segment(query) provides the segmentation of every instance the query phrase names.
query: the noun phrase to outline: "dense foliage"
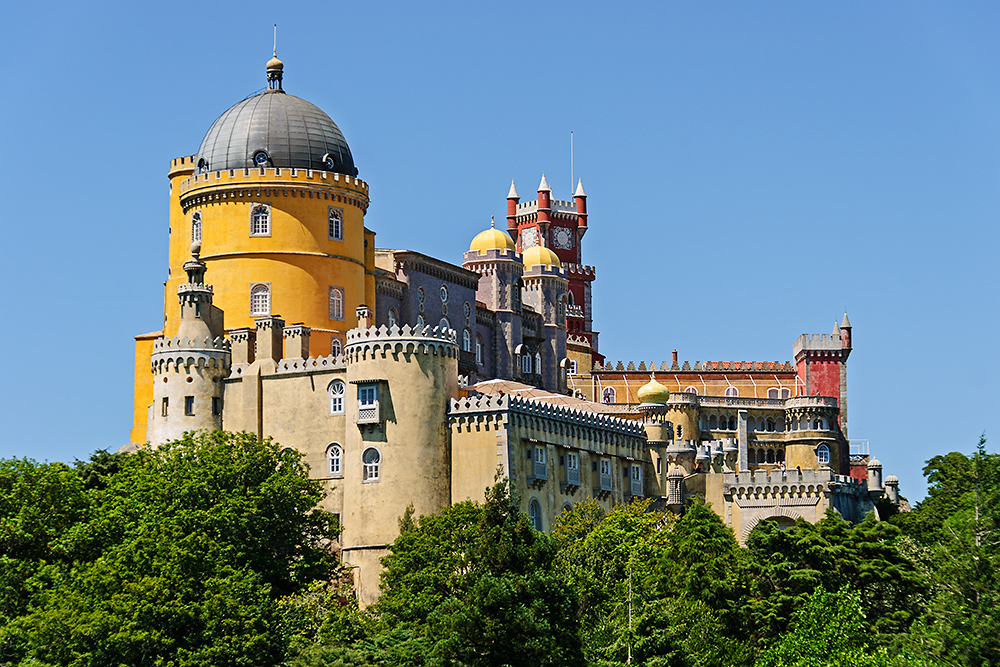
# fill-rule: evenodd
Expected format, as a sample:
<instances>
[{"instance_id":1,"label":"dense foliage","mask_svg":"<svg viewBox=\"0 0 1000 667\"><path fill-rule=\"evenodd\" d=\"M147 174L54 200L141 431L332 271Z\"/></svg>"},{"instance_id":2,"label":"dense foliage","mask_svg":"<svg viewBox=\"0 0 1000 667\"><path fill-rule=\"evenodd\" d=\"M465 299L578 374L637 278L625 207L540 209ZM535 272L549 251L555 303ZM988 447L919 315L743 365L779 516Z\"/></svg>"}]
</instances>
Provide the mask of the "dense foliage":
<instances>
[{"instance_id":1,"label":"dense foliage","mask_svg":"<svg viewBox=\"0 0 1000 667\"><path fill-rule=\"evenodd\" d=\"M692 501L679 516L655 509L650 499L605 510L589 500L563 513L549 536L533 530L500 479L479 502L462 502L435 516L400 516L400 534L385 560L380 602L362 611L350 591L351 572L338 566L326 544L336 534L331 515L315 509L323 494L295 453L244 434L211 433L126 457L100 452L73 467L18 459L0 460L0 664L42 667L49 665L364 665L441 666L564 665L678 667L746 665L759 667L924 665L936 667L1000 665L1000 455L986 453L985 440L971 457L953 452L927 461L928 494L912 511L852 526L832 512L815 525L801 521L786 529L763 521L743 546L708 504Z\"/></svg>"}]
</instances>

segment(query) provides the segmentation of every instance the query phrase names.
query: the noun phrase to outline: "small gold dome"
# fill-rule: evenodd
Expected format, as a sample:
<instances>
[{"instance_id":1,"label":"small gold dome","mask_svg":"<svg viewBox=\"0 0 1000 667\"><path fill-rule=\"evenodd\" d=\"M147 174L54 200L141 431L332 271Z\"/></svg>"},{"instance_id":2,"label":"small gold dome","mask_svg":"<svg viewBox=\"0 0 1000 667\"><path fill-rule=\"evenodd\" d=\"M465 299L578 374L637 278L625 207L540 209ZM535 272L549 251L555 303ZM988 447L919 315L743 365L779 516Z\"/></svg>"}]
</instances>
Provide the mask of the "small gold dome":
<instances>
[{"instance_id":1,"label":"small gold dome","mask_svg":"<svg viewBox=\"0 0 1000 667\"><path fill-rule=\"evenodd\" d=\"M283 70L283 62L274 55L266 64L266 70Z\"/></svg>"},{"instance_id":2,"label":"small gold dome","mask_svg":"<svg viewBox=\"0 0 1000 667\"><path fill-rule=\"evenodd\" d=\"M523 263L526 268L537 265L544 265L558 268L561 267L561 263L557 255L551 250L542 246L533 246L524 251L522 258Z\"/></svg>"},{"instance_id":3,"label":"small gold dome","mask_svg":"<svg viewBox=\"0 0 1000 667\"><path fill-rule=\"evenodd\" d=\"M507 233L491 227L475 236L470 245L469 251L478 251L483 254L488 250L506 250L513 251L515 247L514 241Z\"/></svg>"},{"instance_id":4,"label":"small gold dome","mask_svg":"<svg viewBox=\"0 0 1000 667\"><path fill-rule=\"evenodd\" d=\"M652 380L637 391L637 397L640 403L649 404L666 404L670 395L669 389L654 379L650 379Z\"/></svg>"}]
</instances>

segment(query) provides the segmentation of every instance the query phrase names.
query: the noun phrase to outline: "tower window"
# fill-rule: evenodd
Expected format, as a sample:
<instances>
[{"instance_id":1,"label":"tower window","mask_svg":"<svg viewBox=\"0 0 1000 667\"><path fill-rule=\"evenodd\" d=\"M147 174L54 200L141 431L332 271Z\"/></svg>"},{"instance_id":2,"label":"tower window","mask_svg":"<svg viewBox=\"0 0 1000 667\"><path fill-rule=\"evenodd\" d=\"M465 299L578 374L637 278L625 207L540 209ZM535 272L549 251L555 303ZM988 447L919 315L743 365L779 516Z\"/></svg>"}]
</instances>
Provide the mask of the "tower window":
<instances>
[{"instance_id":1,"label":"tower window","mask_svg":"<svg viewBox=\"0 0 1000 667\"><path fill-rule=\"evenodd\" d=\"M446 285L442 284L440 290L440 295L442 303L447 303L449 295L448 289Z\"/></svg>"},{"instance_id":2,"label":"tower window","mask_svg":"<svg viewBox=\"0 0 1000 667\"><path fill-rule=\"evenodd\" d=\"M616 402L616 390L612 387L606 387L602 393L602 403L611 404Z\"/></svg>"},{"instance_id":3,"label":"tower window","mask_svg":"<svg viewBox=\"0 0 1000 667\"><path fill-rule=\"evenodd\" d=\"M735 387L731 386L726 388L725 393L725 397L739 397L739 390Z\"/></svg>"},{"instance_id":4,"label":"tower window","mask_svg":"<svg viewBox=\"0 0 1000 667\"><path fill-rule=\"evenodd\" d=\"M535 374L536 373L540 374L542 371L542 366L540 353L536 352L534 359Z\"/></svg>"},{"instance_id":5,"label":"tower window","mask_svg":"<svg viewBox=\"0 0 1000 667\"><path fill-rule=\"evenodd\" d=\"M270 289L269 284L259 283L251 286L250 295L250 317L265 317L270 315L271 309Z\"/></svg>"},{"instance_id":6,"label":"tower window","mask_svg":"<svg viewBox=\"0 0 1000 667\"><path fill-rule=\"evenodd\" d=\"M472 348L472 335L470 329L465 329L463 332L463 350L467 352L471 352Z\"/></svg>"},{"instance_id":7,"label":"tower window","mask_svg":"<svg viewBox=\"0 0 1000 667\"><path fill-rule=\"evenodd\" d=\"M344 414L345 384L340 380L335 380L329 385L328 390L330 406L330 414Z\"/></svg>"},{"instance_id":8,"label":"tower window","mask_svg":"<svg viewBox=\"0 0 1000 667\"><path fill-rule=\"evenodd\" d=\"M536 530L540 531L543 529L542 516L542 511L539 503L537 499L532 498L529 504L529 517L532 527Z\"/></svg>"},{"instance_id":9,"label":"tower window","mask_svg":"<svg viewBox=\"0 0 1000 667\"><path fill-rule=\"evenodd\" d=\"M830 461L830 451L829 447L825 444L821 444L816 448L817 458L817 463L821 465L829 465Z\"/></svg>"},{"instance_id":10,"label":"tower window","mask_svg":"<svg viewBox=\"0 0 1000 667\"><path fill-rule=\"evenodd\" d=\"M444 330L450 329L450 323L447 317L442 317L440 321L438 326L441 331L446 331Z\"/></svg>"},{"instance_id":11,"label":"tower window","mask_svg":"<svg viewBox=\"0 0 1000 667\"><path fill-rule=\"evenodd\" d=\"M342 353L342 341L338 338L335 337L331 339L331 355L336 356L340 356Z\"/></svg>"},{"instance_id":12,"label":"tower window","mask_svg":"<svg viewBox=\"0 0 1000 667\"><path fill-rule=\"evenodd\" d=\"M194 416L194 396L185 396L185 401L184 414L187 416Z\"/></svg>"},{"instance_id":13,"label":"tower window","mask_svg":"<svg viewBox=\"0 0 1000 667\"><path fill-rule=\"evenodd\" d=\"M212 414L215 416L221 415L221 399L218 397L212 397Z\"/></svg>"},{"instance_id":14,"label":"tower window","mask_svg":"<svg viewBox=\"0 0 1000 667\"><path fill-rule=\"evenodd\" d=\"M327 451L328 471L331 476L342 476L342 450L340 446L336 444L331 444Z\"/></svg>"},{"instance_id":15,"label":"tower window","mask_svg":"<svg viewBox=\"0 0 1000 667\"><path fill-rule=\"evenodd\" d=\"M380 453L374 448L369 448L364 451L362 458L363 464L363 482L378 482L380 478Z\"/></svg>"},{"instance_id":16,"label":"tower window","mask_svg":"<svg viewBox=\"0 0 1000 667\"><path fill-rule=\"evenodd\" d=\"M398 326L398 315L397 311L395 307L391 307L388 311L387 316L389 326Z\"/></svg>"},{"instance_id":17,"label":"tower window","mask_svg":"<svg viewBox=\"0 0 1000 667\"><path fill-rule=\"evenodd\" d=\"M522 373L526 374L530 374L532 371L532 362L530 354L524 353L521 359Z\"/></svg>"},{"instance_id":18,"label":"tower window","mask_svg":"<svg viewBox=\"0 0 1000 667\"><path fill-rule=\"evenodd\" d=\"M690 393L696 395L698 394L698 389L693 386L689 386L684 389L685 394L686 393Z\"/></svg>"},{"instance_id":19,"label":"tower window","mask_svg":"<svg viewBox=\"0 0 1000 667\"><path fill-rule=\"evenodd\" d=\"M161 416L165 417L168 416L169 402L169 397L163 397L161 405Z\"/></svg>"},{"instance_id":20,"label":"tower window","mask_svg":"<svg viewBox=\"0 0 1000 667\"><path fill-rule=\"evenodd\" d=\"M568 371L570 375L576 375L578 372L578 364L577 360L570 359L568 365Z\"/></svg>"},{"instance_id":21,"label":"tower window","mask_svg":"<svg viewBox=\"0 0 1000 667\"><path fill-rule=\"evenodd\" d=\"M200 211L195 211L192 216L191 223L191 239L192 243L198 242L200 243L202 239L202 217Z\"/></svg>"},{"instance_id":22,"label":"tower window","mask_svg":"<svg viewBox=\"0 0 1000 667\"><path fill-rule=\"evenodd\" d=\"M328 212L328 234L330 240L343 240L344 236L343 211L339 208L329 207Z\"/></svg>"},{"instance_id":23,"label":"tower window","mask_svg":"<svg viewBox=\"0 0 1000 667\"><path fill-rule=\"evenodd\" d=\"M476 358L477 364L483 365L483 342L481 337L477 335L475 344Z\"/></svg>"},{"instance_id":24,"label":"tower window","mask_svg":"<svg viewBox=\"0 0 1000 667\"><path fill-rule=\"evenodd\" d=\"M271 232L270 227L270 207L265 204L255 204L251 206L250 225L250 236L270 236Z\"/></svg>"},{"instance_id":25,"label":"tower window","mask_svg":"<svg viewBox=\"0 0 1000 667\"><path fill-rule=\"evenodd\" d=\"M344 292L343 288L337 287L329 287L329 319L334 320L344 320Z\"/></svg>"}]
</instances>

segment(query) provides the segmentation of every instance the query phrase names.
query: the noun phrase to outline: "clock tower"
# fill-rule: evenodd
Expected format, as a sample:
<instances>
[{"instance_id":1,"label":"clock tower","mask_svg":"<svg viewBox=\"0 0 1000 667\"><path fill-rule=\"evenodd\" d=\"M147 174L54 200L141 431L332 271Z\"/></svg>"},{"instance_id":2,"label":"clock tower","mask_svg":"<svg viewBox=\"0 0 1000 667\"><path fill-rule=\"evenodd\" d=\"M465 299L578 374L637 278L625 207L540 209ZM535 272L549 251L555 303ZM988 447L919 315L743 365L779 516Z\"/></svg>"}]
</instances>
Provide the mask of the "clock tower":
<instances>
[{"instance_id":1,"label":"clock tower","mask_svg":"<svg viewBox=\"0 0 1000 667\"><path fill-rule=\"evenodd\" d=\"M544 173L538 188L536 201L521 202L513 181L508 196L507 224L508 232L515 242L517 251L522 253L530 247L541 245L555 252L561 262L569 281L569 288L566 305L566 326L568 342L576 340L590 347L593 361L604 359L597 352L598 333L593 330L592 297L591 283L596 277L594 267L583 264L582 256L582 240L588 228L587 196L580 180L572 200L554 200Z\"/></svg>"}]
</instances>

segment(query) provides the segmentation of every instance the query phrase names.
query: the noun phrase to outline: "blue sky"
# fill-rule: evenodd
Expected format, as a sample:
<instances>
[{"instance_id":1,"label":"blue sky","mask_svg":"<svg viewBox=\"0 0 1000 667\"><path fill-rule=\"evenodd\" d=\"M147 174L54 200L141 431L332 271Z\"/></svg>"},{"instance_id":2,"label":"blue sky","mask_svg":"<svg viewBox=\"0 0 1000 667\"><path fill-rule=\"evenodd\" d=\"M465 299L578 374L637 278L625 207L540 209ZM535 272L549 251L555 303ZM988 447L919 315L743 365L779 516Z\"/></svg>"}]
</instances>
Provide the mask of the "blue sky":
<instances>
[{"instance_id":1,"label":"blue sky","mask_svg":"<svg viewBox=\"0 0 1000 667\"><path fill-rule=\"evenodd\" d=\"M799 333L827 333L848 309L856 343L849 364L850 438L866 439L911 500L924 496L923 461L937 453L972 450L984 430L995 452L1000 422L992 376L1000 364L996 263L1000 201L1000 6L993 2L877 2L545 3L17 3L5 8L5 66L0 180L5 206L0 272L7 289L0 345L6 356L0 375L0 455L67 461L126 443L131 422L133 335L159 328L166 266L169 159L194 153L212 121L232 104L263 87L273 24L278 23L278 53L285 63L285 89L322 107L341 127L373 196L367 219L381 247L412 248L458 263L472 236L504 213L510 179L530 199L544 169L557 199L570 195L569 132L575 135L575 170L589 194L590 229L583 245L586 261L596 266L595 313L603 351L611 360L662 361L677 347L681 360L789 360Z\"/></svg>"}]
</instances>

